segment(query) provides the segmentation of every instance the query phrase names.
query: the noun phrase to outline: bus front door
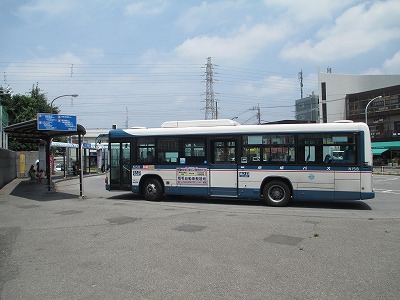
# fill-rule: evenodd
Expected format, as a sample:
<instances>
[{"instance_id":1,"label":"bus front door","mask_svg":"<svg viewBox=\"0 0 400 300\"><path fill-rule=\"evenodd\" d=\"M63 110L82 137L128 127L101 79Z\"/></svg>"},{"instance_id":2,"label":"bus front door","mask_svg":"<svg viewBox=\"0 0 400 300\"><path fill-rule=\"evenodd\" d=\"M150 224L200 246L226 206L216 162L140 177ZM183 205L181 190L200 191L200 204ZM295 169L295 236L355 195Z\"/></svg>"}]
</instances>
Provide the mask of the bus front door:
<instances>
[{"instance_id":1,"label":"bus front door","mask_svg":"<svg viewBox=\"0 0 400 300\"><path fill-rule=\"evenodd\" d=\"M110 162L111 163L110 170L110 190L131 190L131 180L130 151L130 143L111 143Z\"/></svg>"},{"instance_id":2,"label":"bus front door","mask_svg":"<svg viewBox=\"0 0 400 300\"><path fill-rule=\"evenodd\" d=\"M212 151L211 156L211 162L209 172L209 196L234 197L238 196L238 169L236 159L236 149L239 142L235 139L213 139L211 142L211 147Z\"/></svg>"}]
</instances>

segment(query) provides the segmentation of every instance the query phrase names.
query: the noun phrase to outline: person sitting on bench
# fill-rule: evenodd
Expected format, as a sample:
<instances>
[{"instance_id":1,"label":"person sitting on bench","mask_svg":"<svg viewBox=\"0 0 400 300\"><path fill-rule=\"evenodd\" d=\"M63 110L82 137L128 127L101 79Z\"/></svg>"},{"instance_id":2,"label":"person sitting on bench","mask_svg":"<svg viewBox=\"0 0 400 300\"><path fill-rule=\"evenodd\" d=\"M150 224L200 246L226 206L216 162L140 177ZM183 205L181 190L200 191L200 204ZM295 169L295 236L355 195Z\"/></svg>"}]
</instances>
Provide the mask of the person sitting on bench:
<instances>
[{"instance_id":1,"label":"person sitting on bench","mask_svg":"<svg viewBox=\"0 0 400 300\"><path fill-rule=\"evenodd\" d=\"M32 166L31 164L31 166L28 173L30 178L30 180L36 181L35 182L39 180L38 176L36 175L36 171L33 164Z\"/></svg>"},{"instance_id":2,"label":"person sitting on bench","mask_svg":"<svg viewBox=\"0 0 400 300\"><path fill-rule=\"evenodd\" d=\"M43 169L40 169L38 176L39 181L42 182L43 182L43 181L45 177Z\"/></svg>"}]
</instances>

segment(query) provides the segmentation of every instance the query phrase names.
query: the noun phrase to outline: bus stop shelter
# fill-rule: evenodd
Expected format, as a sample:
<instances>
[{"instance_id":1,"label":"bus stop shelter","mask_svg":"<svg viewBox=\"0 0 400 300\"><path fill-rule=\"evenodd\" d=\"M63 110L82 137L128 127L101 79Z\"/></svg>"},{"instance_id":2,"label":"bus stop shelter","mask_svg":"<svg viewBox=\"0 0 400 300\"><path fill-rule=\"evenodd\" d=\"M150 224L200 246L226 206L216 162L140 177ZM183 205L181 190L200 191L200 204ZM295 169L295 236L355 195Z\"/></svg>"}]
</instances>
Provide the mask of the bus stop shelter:
<instances>
[{"instance_id":1,"label":"bus stop shelter","mask_svg":"<svg viewBox=\"0 0 400 300\"><path fill-rule=\"evenodd\" d=\"M73 130L64 131L66 130L38 130L38 123L37 118L33 120L27 121L11 125L4 128L4 131L12 137L30 142L44 141L46 145L46 172L48 188L50 192L51 184L50 155L50 148L52 139L58 137L78 135L79 151L79 165L82 166L82 147L83 137L86 133L86 129L81 125L77 124L76 130L72 131ZM80 196L83 196L83 183L82 185L83 175L80 171ZM79 168L82 170L82 167Z\"/></svg>"}]
</instances>

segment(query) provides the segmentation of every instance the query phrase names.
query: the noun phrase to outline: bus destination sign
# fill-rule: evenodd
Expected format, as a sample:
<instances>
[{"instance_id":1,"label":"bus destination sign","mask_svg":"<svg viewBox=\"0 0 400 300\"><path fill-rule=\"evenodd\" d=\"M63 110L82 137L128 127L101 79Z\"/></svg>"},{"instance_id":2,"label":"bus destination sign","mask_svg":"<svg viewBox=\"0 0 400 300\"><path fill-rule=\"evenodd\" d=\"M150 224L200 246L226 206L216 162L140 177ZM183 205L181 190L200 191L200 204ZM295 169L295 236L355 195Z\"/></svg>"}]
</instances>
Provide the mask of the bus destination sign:
<instances>
[{"instance_id":1,"label":"bus destination sign","mask_svg":"<svg viewBox=\"0 0 400 300\"><path fill-rule=\"evenodd\" d=\"M77 129L77 123L76 116L65 115L53 114L42 113L38 113L37 116L37 129L40 130L66 131L76 131Z\"/></svg>"}]
</instances>

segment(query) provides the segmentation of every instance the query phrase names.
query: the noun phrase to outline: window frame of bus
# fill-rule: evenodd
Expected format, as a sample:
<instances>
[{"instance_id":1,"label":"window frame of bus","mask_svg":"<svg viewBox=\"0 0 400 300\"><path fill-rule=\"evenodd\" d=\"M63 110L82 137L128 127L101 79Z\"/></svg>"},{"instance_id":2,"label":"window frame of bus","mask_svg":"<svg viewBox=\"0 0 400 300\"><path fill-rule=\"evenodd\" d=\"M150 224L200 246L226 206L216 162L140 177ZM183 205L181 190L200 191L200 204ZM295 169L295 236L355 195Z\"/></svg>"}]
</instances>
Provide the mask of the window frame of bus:
<instances>
[{"instance_id":1,"label":"window frame of bus","mask_svg":"<svg viewBox=\"0 0 400 300\"><path fill-rule=\"evenodd\" d=\"M297 136L298 155L297 160L299 164L318 165L322 165L326 164L331 165L347 165L352 166L359 165L361 156L360 150L361 135L357 132L324 132L322 133L302 133ZM346 150L353 154L353 158L351 161L343 157L340 159L334 159L332 155L334 151L341 151L346 152ZM311 149L315 149L312 151L314 157L308 157L308 154L311 154ZM310 148L309 149L307 154L306 147ZM343 140L346 136L347 141ZM353 149L345 149L348 147Z\"/></svg>"},{"instance_id":2,"label":"window frame of bus","mask_svg":"<svg viewBox=\"0 0 400 300\"><path fill-rule=\"evenodd\" d=\"M252 165L266 164L279 165L286 163L291 164L302 164L313 165L334 164L359 165L361 147L359 147L362 138L358 132L322 132L324 133L271 134L242 135L241 164ZM326 152L341 151L346 152L341 148L352 147L351 151L353 155L353 160L337 159L329 159L325 161ZM271 156L272 148L283 149L275 152L282 152L286 158L290 155L290 160L268 160L267 151ZM306 159L312 146L314 150L314 160ZM260 155L255 159L249 155L253 149ZM278 140L284 136L285 143L271 143L272 140ZM347 137L347 141L334 141L335 138L342 138ZM306 147L310 148L307 154ZM251 137L251 143L248 142ZM334 150L330 147L336 147ZM277 145L277 147L272 146Z\"/></svg>"},{"instance_id":3,"label":"window frame of bus","mask_svg":"<svg viewBox=\"0 0 400 300\"><path fill-rule=\"evenodd\" d=\"M137 164L169 164L190 165L203 164L207 163L207 137L170 136L164 137L138 137L136 143L135 160ZM147 161L143 154L150 150L154 153L155 159L151 161ZM170 142L174 143L172 149L164 144ZM164 153L170 153L170 157L166 157ZM184 151L189 148L190 145L190 153ZM199 151L203 154L198 156Z\"/></svg>"},{"instance_id":4,"label":"window frame of bus","mask_svg":"<svg viewBox=\"0 0 400 300\"><path fill-rule=\"evenodd\" d=\"M296 134L256 134L254 135L242 135L241 159L241 163L250 165L253 164L272 164L276 165L287 164L287 163L292 164L296 163L296 144L295 142ZM279 154L283 159L277 160L278 159L273 160L273 154ZM259 156L251 156L250 152L255 149ZM283 143L276 142L279 140L284 141Z\"/></svg>"},{"instance_id":5,"label":"window frame of bus","mask_svg":"<svg viewBox=\"0 0 400 300\"><path fill-rule=\"evenodd\" d=\"M236 164L237 164L237 155L238 149L240 142L241 135L237 136L231 136L227 137L223 136L218 137L214 137L210 139L210 158L213 165ZM218 160L217 158L222 156L217 153L218 149L223 151L226 158L222 160ZM221 145L216 145L216 143L221 143ZM235 143L233 145L229 143ZM233 149L233 154L232 152Z\"/></svg>"},{"instance_id":6,"label":"window frame of bus","mask_svg":"<svg viewBox=\"0 0 400 300\"><path fill-rule=\"evenodd\" d=\"M207 163L207 141L206 137L180 137L180 142L181 158L183 158L182 164L191 165L197 165L201 164L202 165ZM198 155L200 150L202 151L202 155ZM189 154L187 151L189 148Z\"/></svg>"},{"instance_id":7,"label":"window frame of bus","mask_svg":"<svg viewBox=\"0 0 400 300\"><path fill-rule=\"evenodd\" d=\"M136 162L142 164L155 164L156 162L156 139L153 137L138 137L135 142L136 148L135 154ZM154 157L149 157L149 152L151 152L153 156Z\"/></svg>"},{"instance_id":8,"label":"window frame of bus","mask_svg":"<svg viewBox=\"0 0 400 300\"><path fill-rule=\"evenodd\" d=\"M180 151L180 147L179 143L180 141L178 137L161 137L156 139L156 143L157 145L156 149L157 153L157 162L160 164L177 164L179 163Z\"/></svg>"}]
</instances>

